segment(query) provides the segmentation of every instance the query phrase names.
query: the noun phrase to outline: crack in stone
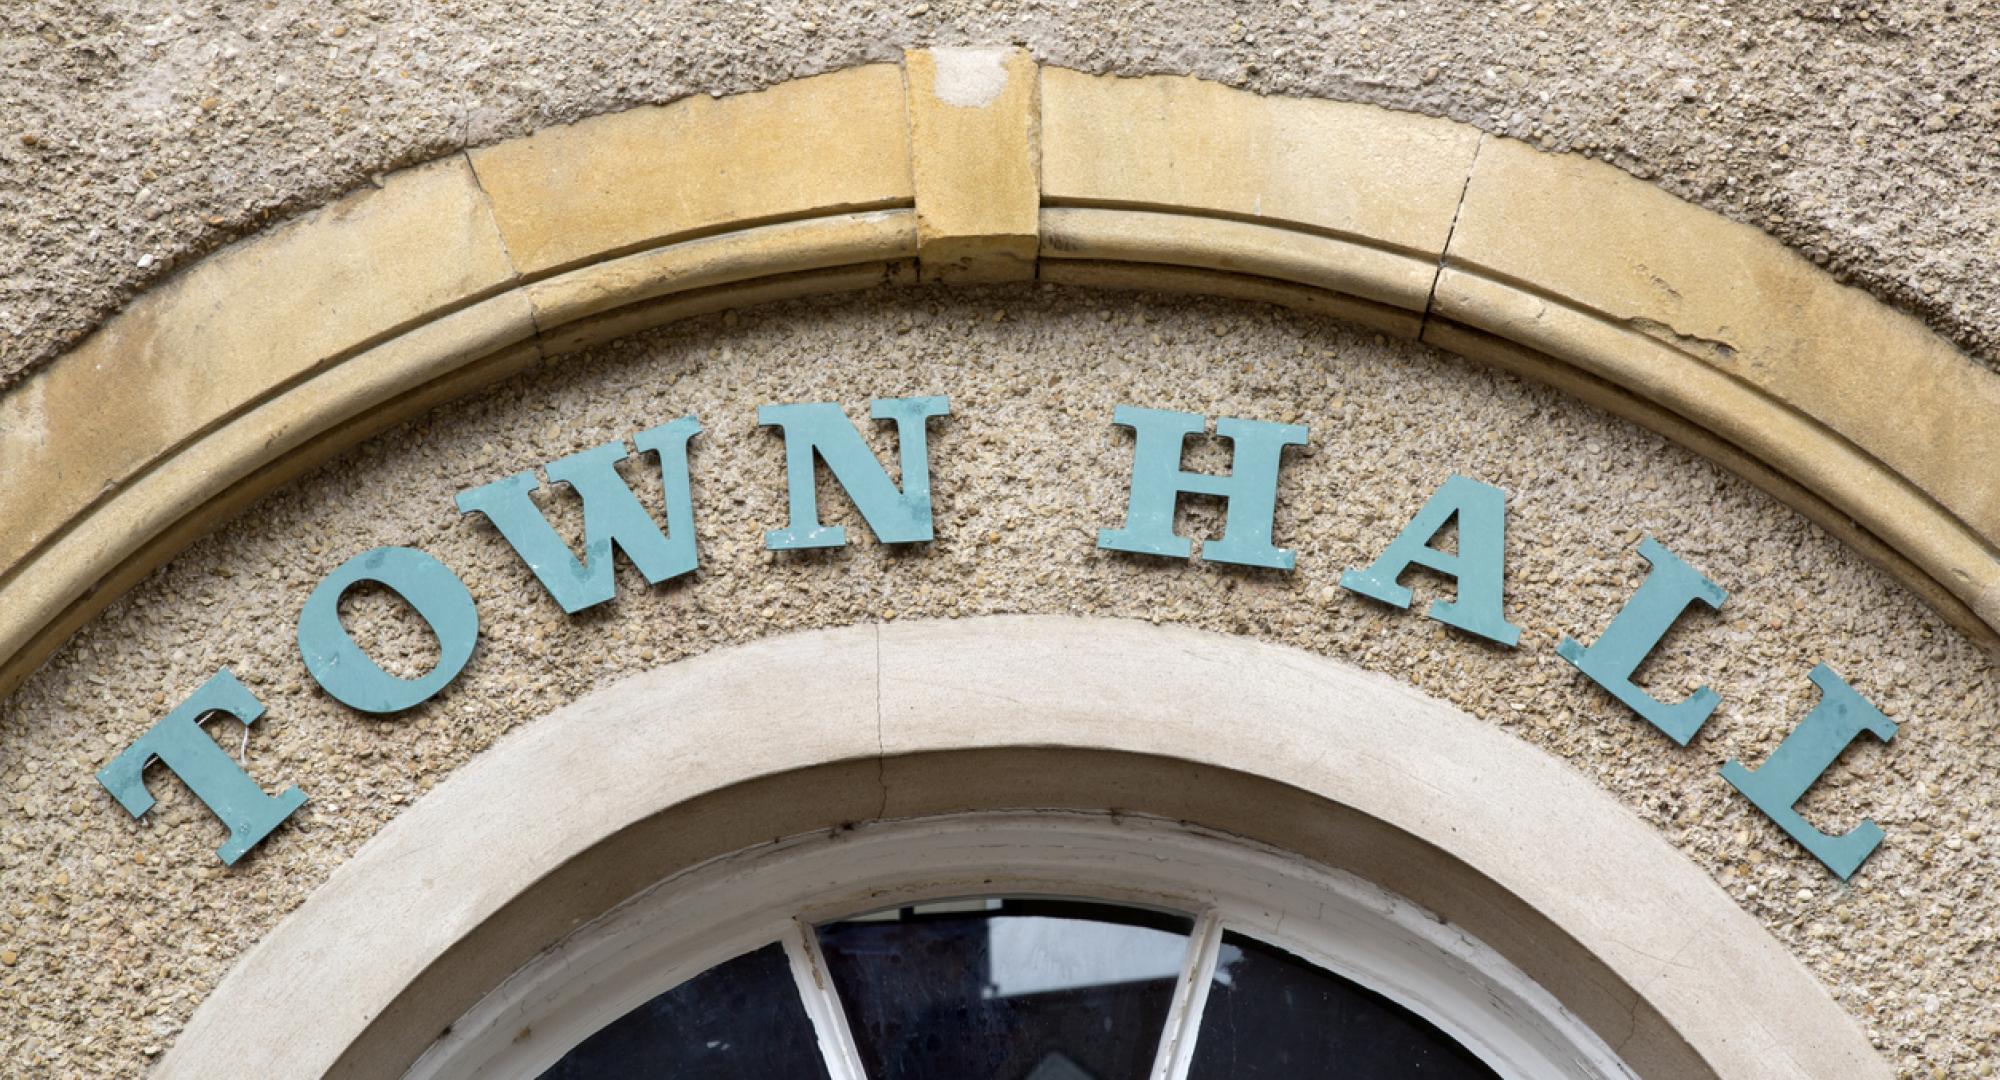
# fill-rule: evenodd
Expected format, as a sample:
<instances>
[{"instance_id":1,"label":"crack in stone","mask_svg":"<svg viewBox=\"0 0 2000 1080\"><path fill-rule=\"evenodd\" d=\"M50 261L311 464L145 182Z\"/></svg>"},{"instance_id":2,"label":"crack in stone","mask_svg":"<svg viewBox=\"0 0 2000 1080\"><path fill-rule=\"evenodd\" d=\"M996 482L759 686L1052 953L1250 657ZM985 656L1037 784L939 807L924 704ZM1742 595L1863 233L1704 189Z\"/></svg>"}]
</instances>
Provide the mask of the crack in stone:
<instances>
[{"instance_id":1,"label":"crack in stone","mask_svg":"<svg viewBox=\"0 0 2000 1080\"><path fill-rule=\"evenodd\" d=\"M1417 340L1424 341L1435 303L1436 293L1446 265L1460 217L1469 194L1470 187L1487 135L1481 131L1476 141L1472 158L1468 165L1466 175L1445 240L1441 247L1432 281L1427 292L1425 305L1421 316Z\"/></svg>"},{"instance_id":2,"label":"crack in stone","mask_svg":"<svg viewBox=\"0 0 2000 1080\"><path fill-rule=\"evenodd\" d=\"M875 700L877 727L877 753L876 758L877 780L881 798L873 818L880 821L885 815L890 796L886 778L886 744L884 731L883 701L882 624L876 623L875 631Z\"/></svg>"},{"instance_id":3,"label":"crack in stone","mask_svg":"<svg viewBox=\"0 0 2000 1080\"><path fill-rule=\"evenodd\" d=\"M485 188L477 167L467 150L461 150L458 154L465 162L467 171L488 211L502 253L508 264L511 275L511 284L515 289L521 286L523 277L517 262L512 255L506 236L500 226L491 195ZM534 333L532 343L538 357L546 359L547 354L543 347L543 329L540 324L538 312L530 299L526 304L528 317Z\"/></svg>"}]
</instances>

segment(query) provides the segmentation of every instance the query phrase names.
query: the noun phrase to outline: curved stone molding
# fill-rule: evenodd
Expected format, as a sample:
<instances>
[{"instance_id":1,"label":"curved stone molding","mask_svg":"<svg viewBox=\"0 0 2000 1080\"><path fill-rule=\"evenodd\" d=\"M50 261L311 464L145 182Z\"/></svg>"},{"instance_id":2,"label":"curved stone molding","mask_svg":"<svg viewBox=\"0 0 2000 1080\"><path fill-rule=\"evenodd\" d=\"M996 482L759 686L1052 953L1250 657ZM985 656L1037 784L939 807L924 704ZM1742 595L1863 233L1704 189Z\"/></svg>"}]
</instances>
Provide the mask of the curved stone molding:
<instances>
[{"instance_id":1,"label":"curved stone molding","mask_svg":"<svg viewBox=\"0 0 2000 1080\"><path fill-rule=\"evenodd\" d=\"M1340 102L1265 98L1188 78L1105 79L1052 68L1043 74L1042 195L1044 208L1083 207L1154 211L1181 220L1158 244L1207 251L1210 238L1224 242L1215 252L1171 263L1259 273L1253 264L1236 265L1228 241L1284 260L1298 244L1287 231L1321 237L1301 283L1336 272L1354 286L1350 294L1416 313L1424 311L1482 135L1476 129L1444 120ZM1085 233L1058 250L1045 242L1044 257L1129 259L1129 243L1120 243L1133 229L1156 234L1157 220L1119 227L1097 218L1111 243L1100 251ZM1258 233L1205 227L1204 217L1264 226Z\"/></svg>"},{"instance_id":2,"label":"curved stone molding","mask_svg":"<svg viewBox=\"0 0 2000 1080\"><path fill-rule=\"evenodd\" d=\"M914 204L902 71L893 65L871 65L722 100L701 97L602 116L470 152L468 156L518 274L536 277L689 238L780 221Z\"/></svg>"},{"instance_id":3,"label":"curved stone molding","mask_svg":"<svg viewBox=\"0 0 2000 1080\"><path fill-rule=\"evenodd\" d=\"M221 1060L248 1076L397 1076L469 1006L543 949L661 879L743 847L856 821L993 810L1078 809L1154 815L1256 840L1381 884L1485 942L1554 996L1642 1076L1752 1078L1880 1077L1889 1071L1852 1020L1771 936L1632 811L1557 760L1461 712L1382 676L1271 644L1143 623L1056 617L995 617L813 632L739 646L654 670L588 696L510 735L397 817L245 957L201 1006L155 1076L207 1076Z\"/></svg>"},{"instance_id":4,"label":"curved stone molding","mask_svg":"<svg viewBox=\"0 0 2000 1080\"><path fill-rule=\"evenodd\" d=\"M1999 525L2000 377L1971 362L1915 321L1836 281L1758 230L1697 212L1663 192L1597 162L1540 154L1518 143L1490 139L1476 164L1431 311L1432 322L1450 321L1506 340L1606 379L1701 427L1822 498L1868 533L1902 553L1965 603L1988 628L2000 626L2000 577L1994 572ZM1852 535L1854 527L1821 518L1837 534Z\"/></svg>"},{"instance_id":5,"label":"curved stone molding","mask_svg":"<svg viewBox=\"0 0 2000 1080\"><path fill-rule=\"evenodd\" d=\"M201 262L138 301L75 349L0 398L0 465L10 512L0 530L0 694L10 690L84 622L159 563L267 490L368 434L531 361L699 312L887 282L1018 280L1191 290L1277 302L1354 319L1535 376L1673 437L1757 482L1906 582L1961 630L1993 647L2000 615L2000 381L1910 319L1825 275L1773 241L1597 163L1535 151L1452 122L1346 103L1265 98L1179 76L1122 80L1036 67L1021 51L935 50L723 100L699 98L605 116L418 167Z\"/></svg>"}]
</instances>

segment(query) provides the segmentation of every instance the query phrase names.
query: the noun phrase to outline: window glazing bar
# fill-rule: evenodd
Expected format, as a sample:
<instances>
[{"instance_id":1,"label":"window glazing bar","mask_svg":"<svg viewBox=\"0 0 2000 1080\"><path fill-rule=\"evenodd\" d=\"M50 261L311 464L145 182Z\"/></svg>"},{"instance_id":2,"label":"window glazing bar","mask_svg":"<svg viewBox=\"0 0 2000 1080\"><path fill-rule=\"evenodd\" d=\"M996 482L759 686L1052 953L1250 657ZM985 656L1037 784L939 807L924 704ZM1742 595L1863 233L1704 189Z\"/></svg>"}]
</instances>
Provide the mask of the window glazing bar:
<instances>
[{"instance_id":1,"label":"window glazing bar","mask_svg":"<svg viewBox=\"0 0 2000 1080\"><path fill-rule=\"evenodd\" d=\"M800 999L813 1025L829 1077L833 1080L867 1080L843 1007L834 989L813 926L795 918L783 941Z\"/></svg>"},{"instance_id":2,"label":"window glazing bar","mask_svg":"<svg viewBox=\"0 0 2000 1080\"><path fill-rule=\"evenodd\" d=\"M1189 948L1162 1033L1151 1075L1152 1080L1185 1080L1192 1062L1196 1036L1218 960L1223 927L1219 915L1211 908L1200 913L1191 934Z\"/></svg>"}]
</instances>

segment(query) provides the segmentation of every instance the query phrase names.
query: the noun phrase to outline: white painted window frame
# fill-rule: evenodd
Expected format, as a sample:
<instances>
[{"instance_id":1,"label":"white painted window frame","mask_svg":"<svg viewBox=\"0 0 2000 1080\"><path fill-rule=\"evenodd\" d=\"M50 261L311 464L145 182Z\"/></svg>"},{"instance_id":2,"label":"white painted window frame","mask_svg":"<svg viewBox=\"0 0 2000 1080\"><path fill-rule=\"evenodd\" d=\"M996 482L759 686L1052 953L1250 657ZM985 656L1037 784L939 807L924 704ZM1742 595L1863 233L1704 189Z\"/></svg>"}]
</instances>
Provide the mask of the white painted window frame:
<instances>
[{"instance_id":1,"label":"white painted window frame","mask_svg":"<svg viewBox=\"0 0 2000 1080\"><path fill-rule=\"evenodd\" d=\"M464 1014L408 1071L408 1080L468 1080L475 1077L533 1077L589 1035L656 995L726 960L775 942L783 945L833 1080L866 1080L853 1039L811 929L815 924L886 907L968 896L1049 896L1143 905L1194 913L1197 919L1151 1072L1155 1080L1185 1078L1225 928L1271 943L1386 996L1434 1023L1509 1080L1628 1080L1634 1075L1595 1034L1501 955L1428 912L1368 882L1238 838L1152 818L1072 813L989 813L875 823L766 844L706 863L661 883L580 929L527 964Z\"/></svg>"}]
</instances>

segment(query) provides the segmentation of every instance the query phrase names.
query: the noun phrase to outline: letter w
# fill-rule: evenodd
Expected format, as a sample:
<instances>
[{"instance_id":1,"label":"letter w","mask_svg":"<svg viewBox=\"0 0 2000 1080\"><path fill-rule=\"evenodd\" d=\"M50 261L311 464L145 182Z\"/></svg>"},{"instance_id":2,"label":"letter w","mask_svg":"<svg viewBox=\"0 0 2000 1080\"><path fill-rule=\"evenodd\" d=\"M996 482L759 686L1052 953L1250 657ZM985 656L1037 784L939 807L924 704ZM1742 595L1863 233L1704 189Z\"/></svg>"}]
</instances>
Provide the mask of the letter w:
<instances>
[{"instance_id":1,"label":"letter w","mask_svg":"<svg viewBox=\"0 0 2000 1080\"><path fill-rule=\"evenodd\" d=\"M455 502L462 513L482 513L493 523L565 612L572 614L612 599L616 588L611 554L615 544L653 585L698 568L687 458L687 442L702 429L694 417L685 417L632 436L638 451L658 453L663 474L668 532L664 536L614 467L627 456L624 441L618 440L548 463L544 468L551 485L568 484L583 501L585 554L580 563L529 496L540 487L533 469L457 494Z\"/></svg>"}]
</instances>

